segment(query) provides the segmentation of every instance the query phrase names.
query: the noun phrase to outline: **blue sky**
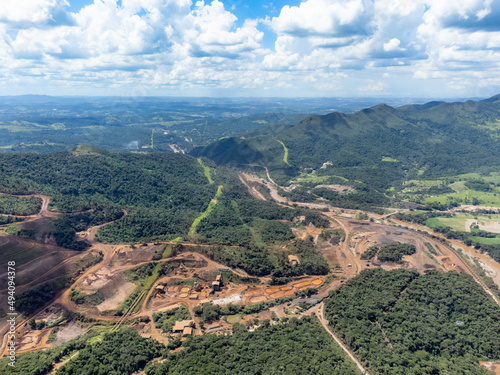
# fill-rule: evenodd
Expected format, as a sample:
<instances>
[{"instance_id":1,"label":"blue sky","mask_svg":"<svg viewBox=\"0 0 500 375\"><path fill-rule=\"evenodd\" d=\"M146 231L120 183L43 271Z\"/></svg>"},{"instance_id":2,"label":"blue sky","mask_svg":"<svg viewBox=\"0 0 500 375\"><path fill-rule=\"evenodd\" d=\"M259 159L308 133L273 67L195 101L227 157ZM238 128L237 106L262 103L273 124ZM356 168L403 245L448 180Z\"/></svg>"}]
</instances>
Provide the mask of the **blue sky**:
<instances>
[{"instance_id":1,"label":"blue sky","mask_svg":"<svg viewBox=\"0 0 500 375\"><path fill-rule=\"evenodd\" d=\"M465 0L450 2L439 0L278 0L274 1L220 0L18 0L0 4L0 95L38 94L61 95L124 95L235 96L417 97L421 98L487 97L500 93L500 0Z\"/></svg>"}]
</instances>

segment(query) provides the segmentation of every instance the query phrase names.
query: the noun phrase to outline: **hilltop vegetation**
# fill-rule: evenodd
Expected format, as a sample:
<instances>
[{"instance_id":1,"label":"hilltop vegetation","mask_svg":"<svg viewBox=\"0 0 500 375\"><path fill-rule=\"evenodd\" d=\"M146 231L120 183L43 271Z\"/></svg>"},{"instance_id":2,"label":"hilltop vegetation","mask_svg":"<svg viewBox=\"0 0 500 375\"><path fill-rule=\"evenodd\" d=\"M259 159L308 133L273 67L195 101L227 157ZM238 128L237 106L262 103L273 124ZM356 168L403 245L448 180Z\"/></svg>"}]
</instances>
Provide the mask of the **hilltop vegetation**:
<instances>
[{"instance_id":1,"label":"hilltop vegetation","mask_svg":"<svg viewBox=\"0 0 500 375\"><path fill-rule=\"evenodd\" d=\"M248 167L258 165L267 166L273 179L281 185L285 185L301 176L314 170L315 176L339 176L353 183L362 183L371 193L392 188L400 189L403 181L413 178L421 179L448 176L475 171L488 171L500 165L500 127L492 125L500 118L500 102L498 98L479 102L449 103L436 102L425 106L409 106L394 108L382 104L350 114L336 112L323 116L311 116L293 126L272 127L263 129L245 138L226 138L206 147L195 148L192 153L197 156L205 156L221 164L230 164ZM283 159L283 143L287 147L287 163ZM366 202L370 205L380 205L380 202Z\"/></svg>"},{"instance_id":2,"label":"hilltop vegetation","mask_svg":"<svg viewBox=\"0 0 500 375\"><path fill-rule=\"evenodd\" d=\"M325 314L333 328L356 353L358 357L377 374L438 374L447 372L455 374L487 374L487 371L479 366L478 360L498 360L500 356L500 309L484 291L469 275L453 272L441 273L433 271L424 275L404 270L385 271L381 269L372 269L364 271L331 294L325 305Z\"/></svg>"},{"instance_id":3,"label":"hilltop vegetation","mask_svg":"<svg viewBox=\"0 0 500 375\"><path fill-rule=\"evenodd\" d=\"M129 215L125 218L127 222L120 225L116 223L106 228L100 239L119 242L130 241L139 241L145 238L161 238L166 239L186 233L186 229L198 214L204 210L217 188L208 183L202 168L196 160L188 156L173 154L159 154L146 155L127 153L110 153L96 149L80 147L74 152L57 153L44 155L28 154L0 154L0 162L4 167L0 179L0 187L6 193L43 193L51 196L51 208L64 212L76 212L94 209L91 213L62 219L57 222L63 228L59 231L71 236L66 229L70 226L74 231L115 219L122 214L116 210L124 208L129 210ZM124 238L120 238L124 224L137 230ZM61 244L69 242L64 239Z\"/></svg>"},{"instance_id":4,"label":"hilltop vegetation","mask_svg":"<svg viewBox=\"0 0 500 375\"><path fill-rule=\"evenodd\" d=\"M290 225L276 220L290 221L299 216L305 216L304 225L311 223L318 227L329 227L328 221L317 212L283 207L271 202L259 201L253 198L243 186L234 184L235 185L225 185L217 201L210 213L200 221L197 227L197 237L200 241L214 244L247 246L251 244L259 246L270 246L279 242L287 242L294 237L290 229Z\"/></svg>"},{"instance_id":5,"label":"hilltop vegetation","mask_svg":"<svg viewBox=\"0 0 500 375\"><path fill-rule=\"evenodd\" d=\"M487 171L477 172L458 175L453 175L435 179L415 180L406 181L396 195L396 199L408 200L425 205L429 208L443 210L460 205L468 205L500 207L500 174L496 171Z\"/></svg>"},{"instance_id":6,"label":"hilltop vegetation","mask_svg":"<svg viewBox=\"0 0 500 375\"><path fill-rule=\"evenodd\" d=\"M3 172L0 177L0 187L4 192L21 194L42 193L51 196L51 208L63 212L76 212L91 209L100 205L115 205L147 207L160 207L166 209L181 209L201 211L208 203L209 198L215 193L216 188L208 184L202 168L193 158L184 155L159 153L147 155L128 153L110 153L99 150L88 152L88 149L79 148L73 152L56 153L43 155L31 154L1 154L0 159Z\"/></svg>"},{"instance_id":7,"label":"hilltop vegetation","mask_svg":"<svg viewBox=\"0 0 500 375\"><path fill-rule=\"evenodd\" d=\"M295 124L305 118L308 113L327 113L333 108L345 111L353 111L375 104L377 99L311 98L304 100L300 98L187 98L138 96L128 97L55 97L40 95L0 96L0 153L21 152L32 151L40 153L66 151L82 143L108 150L134 151L139 150L149 152L153 150L171 152L170 144L187 152L197 145L205 145L225 137L239 136L266 126L284 124ZM406 99L396 98L389 102L395 105L406 102Z\"/></svg>"}]
</instances>

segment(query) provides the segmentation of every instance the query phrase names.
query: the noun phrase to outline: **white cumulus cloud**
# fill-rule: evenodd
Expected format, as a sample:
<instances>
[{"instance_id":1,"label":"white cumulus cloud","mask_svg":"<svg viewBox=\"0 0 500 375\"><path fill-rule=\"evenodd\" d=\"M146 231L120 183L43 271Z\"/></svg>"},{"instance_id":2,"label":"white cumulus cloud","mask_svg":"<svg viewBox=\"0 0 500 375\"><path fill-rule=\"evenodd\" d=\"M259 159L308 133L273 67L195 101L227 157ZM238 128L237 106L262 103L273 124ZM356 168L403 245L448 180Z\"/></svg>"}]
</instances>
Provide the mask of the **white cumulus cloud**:
<instances>
[{"instance_id":1,"label":"white cumulus cloud","mask_svg":"<svg viewBox=\"0 0 500 375\"><path fill-rule=\"evenodd\" d=\"M59 84L59 92L73 94L74 88L87 88L88 92L123 93L123 88L139 87L149 93L212 94L219 92L244 95L248 93L276 95L355 95L366 94L435 96L437 91L443 96L467 96L485 92L485 87L500 88L500 4L500 0L466 0L451 2L437 0L304 0L296 6L286 5L277 10L275 5L267 4L267 15L254 19L238 19L235 13L240 7L229 7L219 0L97 0L77 11L68 12L70 0L20 0L3 2L0 6L0 89L7 93L13 87L24 93L35 87L39 92Z\"/></svg>"}]
</instances>

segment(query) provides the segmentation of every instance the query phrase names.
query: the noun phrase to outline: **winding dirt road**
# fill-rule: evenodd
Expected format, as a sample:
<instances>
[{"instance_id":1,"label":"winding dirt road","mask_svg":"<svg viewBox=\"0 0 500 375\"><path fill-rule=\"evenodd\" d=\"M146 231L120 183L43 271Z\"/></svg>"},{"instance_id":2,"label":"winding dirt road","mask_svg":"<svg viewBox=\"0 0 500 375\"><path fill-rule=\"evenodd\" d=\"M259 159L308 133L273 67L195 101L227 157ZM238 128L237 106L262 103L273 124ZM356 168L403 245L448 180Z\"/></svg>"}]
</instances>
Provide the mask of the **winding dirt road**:
<instances>
[{"instance_id":1,"label":"winding dirt road","mask_svg":"<svg viewBox=\"0 0 500 375\"><path fill-rule=\"evenodd\" d=\"M254 176L245 174L239 177L241 181L248 189L253 196L262 200L267 200L255 187L250 186L247 181L256 182L262 184L270 190L271 197L279 204L320 209L328 208L329 211L321 213L330 221L333 227L341 227L345 233L345 240L340 246L340 250L345 256L343 267L347 279L356 276L363 268L363 262L356 254L358 243L351 247L351 238L353 234L353 225L350 219L340 217L331 211L332 207L328 204L295 202L290 201L278 194L278 186L271 178L266 167L266 171L269 182ZM67 289L52 303L61 305L70 311L75 312L80 311L80 307L73 302L69 296L71 289L80 283L91 274L95 273L112 260L113 256L122 246L104 244L96 241L95 236L99 228L112 223L107 223L88 229L85 238L93 247L89 250L101 251L103 255L103 260L85 271L77 278L71 287ZM152 312L148 305L148 301L159 281L157 281L145 292L146 296L138 312L121 317L105 315L90 310L86 312L88 317L98 320L114 321L121 325L125 320L147 315L151 320L151 336L160 341L165 342L165 338L155 329L152 317ZM162 262L181 259L187 256L193 255L202 259L215 267L231 269L234 273L242 277L250 277L247 273L241 270L236 270L217 263L198 253L184 252L172 258L155 261L151 260L133 264L129 264L119 267L119 272L144 264L154 262ZM324 328L347 354L363 374L369 374L354 355L328 327L328 322L323 316L323 302L315 307L311 311L315 312ZM35 195L42 199L42 206L40 212L29 220L43 217L54 218L64 214L48 211L50 200L49 196ZM500 305L498 300L463 260L456 262L480 284L494 299L496 303ZM161 243L203 247L212 245L172 242L161 242ZM341 281L337 279L331 283L331 289L340 287ZM421 234L414 233L414 237L421 237L422 241L430 242L430 240ZM393 225L407 225L407 223L393 221ZM369 224L383 228L383 224ZM27 319L18 324L18 328L25 323ZM5 336L2 348L2 353L5 346ZM188 307L192 314L192 307L189 303ZM456 255L452 250L447 248L450 253ZM123 218L128 214L125 210ZM466 246L458 242L461 247ZM389 219L389 215L383 219ZM57 267L63 267L62 263ZM69 262L72 258L64 261Z\"/></svg>"}]
</instances>

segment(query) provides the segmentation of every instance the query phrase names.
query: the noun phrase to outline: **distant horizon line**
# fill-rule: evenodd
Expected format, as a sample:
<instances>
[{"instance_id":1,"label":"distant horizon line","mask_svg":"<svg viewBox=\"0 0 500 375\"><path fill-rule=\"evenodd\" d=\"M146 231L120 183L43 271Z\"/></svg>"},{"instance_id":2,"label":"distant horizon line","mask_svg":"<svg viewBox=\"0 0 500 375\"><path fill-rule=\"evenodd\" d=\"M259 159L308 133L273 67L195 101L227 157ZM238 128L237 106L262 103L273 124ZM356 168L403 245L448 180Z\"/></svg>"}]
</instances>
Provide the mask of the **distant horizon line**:
<instances>
[{"instance_id":1,"label":"distant horizon line","mask_svg":"<svg viewBox=\"0 0 500 375\"><path fill-rule=\"evenodd\" d=\"M465 97L461 96L453 97L421 96L392 96L388 95L374 96L207 96L185 95L140 95L136 96L132 95L67 95L29 94L7 95L0 95L0 98L42 97L57 98L120 98L122 99L127 98L136 100L158 98L176 98L199 99L290 99L373 99L403 99L426 100L442 101L451 100L479 100L488 99L500 95L500 93L486 97L481 97L475 96Z\"/></svg>"}]
</instances>

